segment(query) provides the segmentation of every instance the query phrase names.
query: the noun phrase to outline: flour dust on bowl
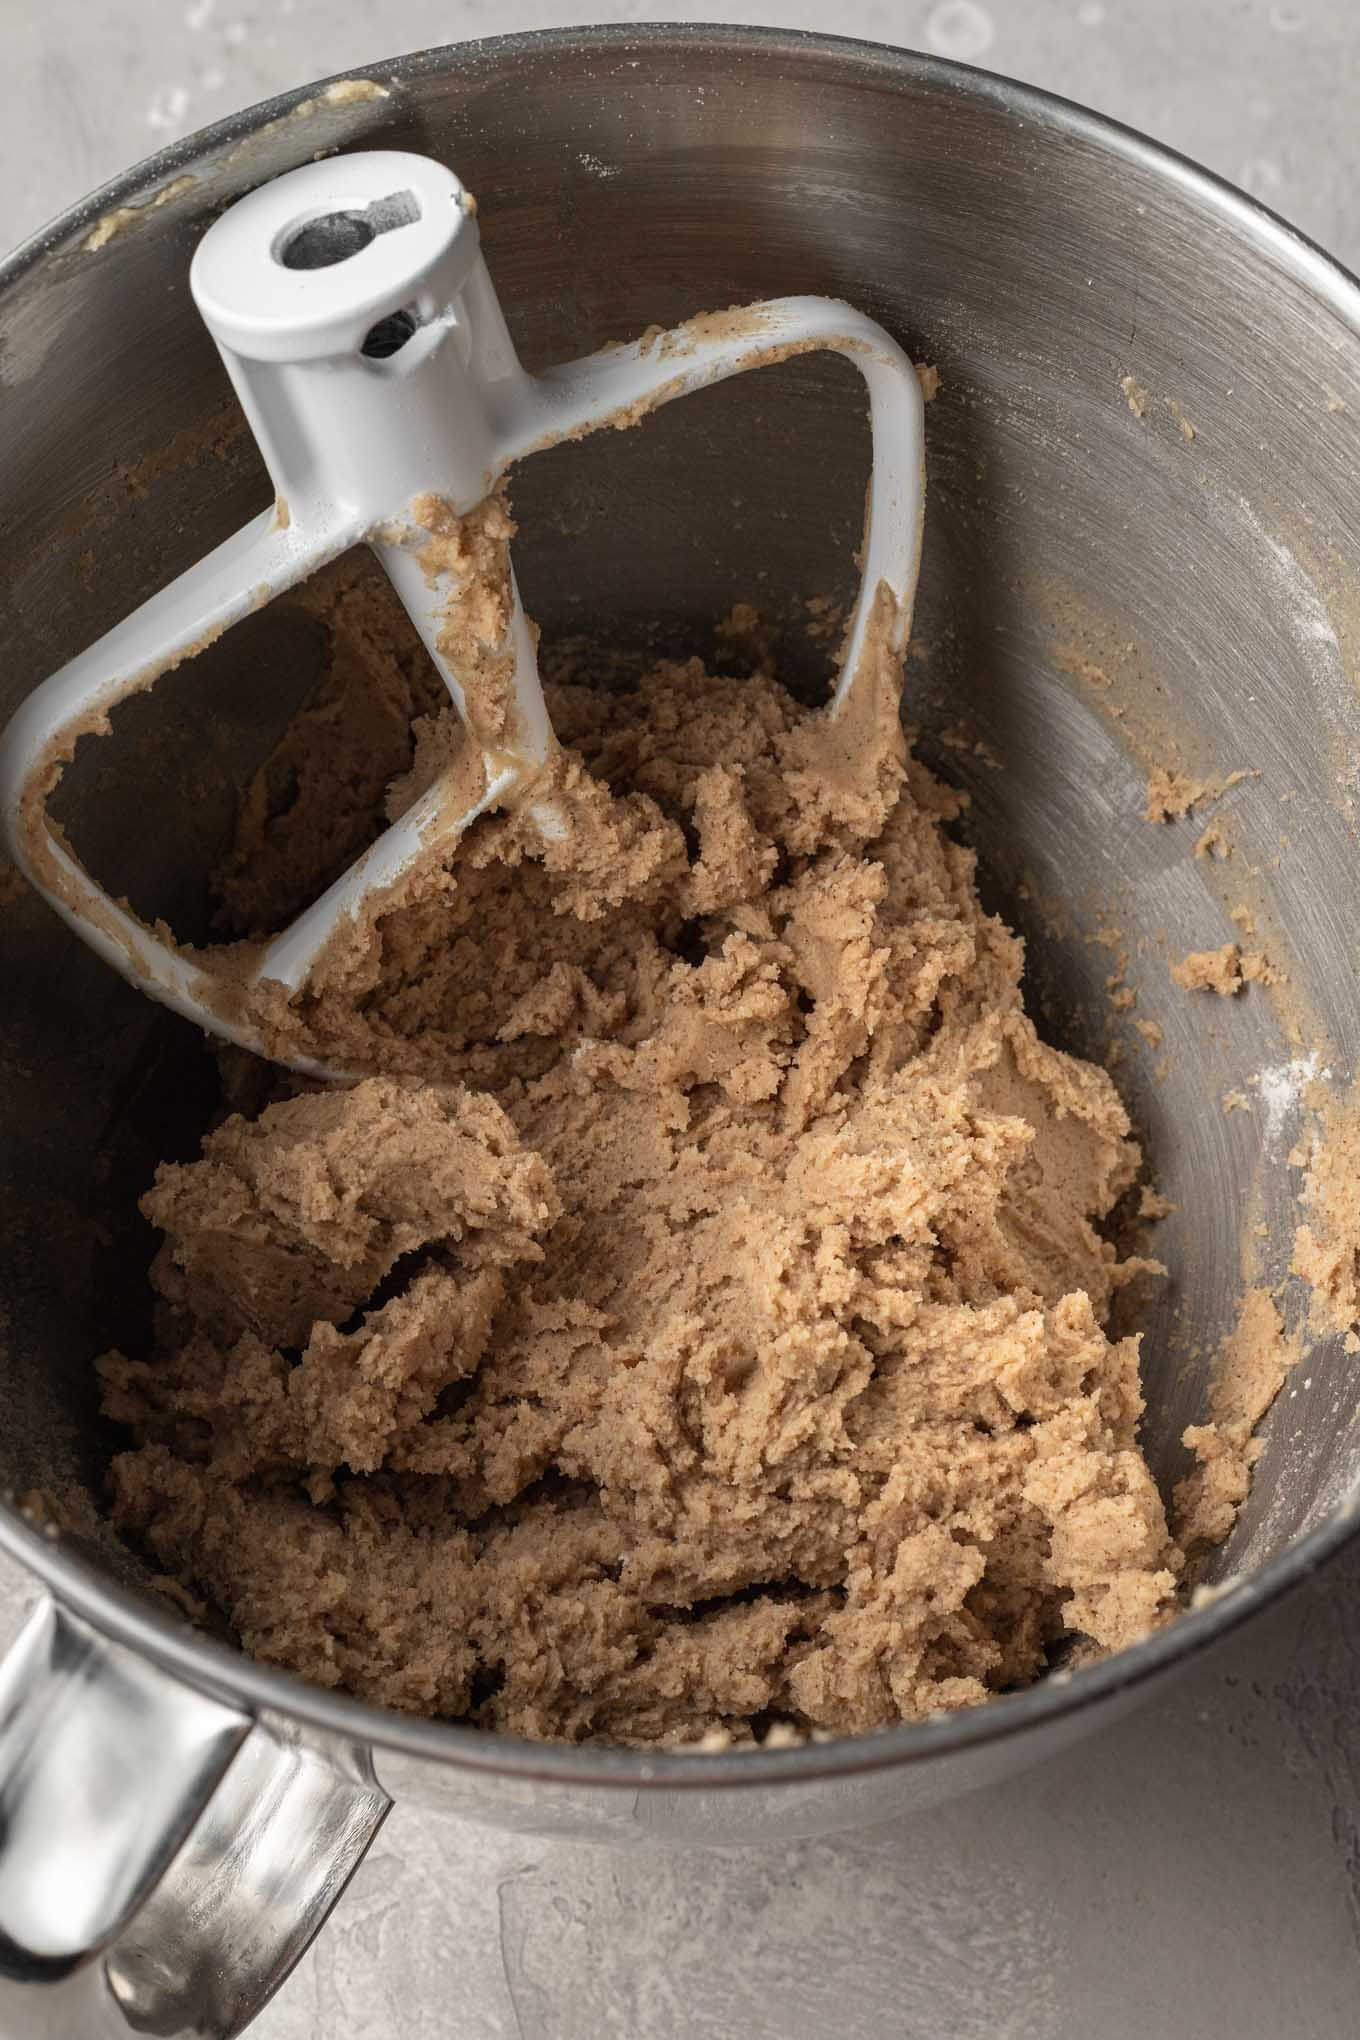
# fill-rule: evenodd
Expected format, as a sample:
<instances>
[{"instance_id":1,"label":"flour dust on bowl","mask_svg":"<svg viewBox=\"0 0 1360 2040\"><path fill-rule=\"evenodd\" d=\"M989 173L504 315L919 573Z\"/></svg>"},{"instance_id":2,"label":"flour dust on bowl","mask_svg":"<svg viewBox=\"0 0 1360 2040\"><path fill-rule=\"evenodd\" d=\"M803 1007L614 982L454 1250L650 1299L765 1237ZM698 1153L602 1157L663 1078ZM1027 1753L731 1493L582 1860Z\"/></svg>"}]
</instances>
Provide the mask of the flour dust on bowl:
<instances>
[{"instance_id":1,"label":"flour dust on bowl","mask_svg":"<svg viewBox=\"0 0 1360 2040\"><path fill-rule=\"evenodd\" d=\"M278 1358L319 1385L316 1417L335 1430L335 1366L354 1366L350 1312L412 1308L447 1273L396 1226L382 1291L338 1298L328 1353L210 1325L171 1249L153 1323L146 1272L157 1238L136 1212L160 1161L159 1216L187 1241L224 1101L264 1128L372 1084L330 1090L216 1054L78 943L17 879L4 892L5 1541L53 1595L3 1674L5 1988L30 2030L239 2031L323 1918L392 1794L532 1830L716 1841L811 1833L973 1788L1061 1745L1251 1609L1347 1535L1356 1461L1341 1126L1308 1158L1327 1087L1340 1100L1358 1032L1350 977L1338 969L1354 860L1357 293L1339 271L1249 202L1127 134L1018 87L862 45L743 31L615 31L509 40L404 61L276 104L181 146L57 223L6 267L2 288L6 716L46 718L42 742L96 703L36 691L87 652L112 660L79 687L148 680L174 653L224 631L81 740L20 850L67 915L95 910L106 955L276 1053L407 1094L426 976L337 1000L335 975L364 961L333 936L301 951L295 998L261 1004L261 947L439 784L432 831L458 825L505 757L580 753L614 799L647 798L609 838L634 895L625 957L635 983L658 946L699 978L712 963L707 930L724 931L724 1033L658 998L665 1040L614 1033L589 957L554 955L495 1053L565 1121L572 1096L543 1060L568 1037L642 1103L690 1059L713 1152L814 1033L823 921L742 977L768 939L755 881L787 891L795 858L974 880L983 905L969 910L1003 981L1006 945L991 910L1026 940L1024 1000L1044 1039L1077 1058L1065 1121L1086 1131L1066 1180L1088 1214L1128 1173L1116 1124L1078 1110L1123 1097L1151 1184L1143 1241L1170 1273L1128 1281L1111 1303L1110 1331L1140 1330L1147 1413L1138 1440L1176 1525L1178 1483L1203 1530L1201 1603L1140 1642L983 1704L873 1732L717 1752L530 1739L522 1653L468 1694L479 1720L422 1719L457 1677L448 1615L406 1630L391 1661L415 1683L388 1707L267 1664L205 1630L173 1539L199 1535L191 1481L160 1542L110 1523L108 1464L188 1464L242 1410L238 1488L249 1498ZM870 452L858 367L867 357L779 348L765 368L715 382L714 355L772 334L697 317L797 297L858 306L905 407L907 359L932 364L927 514L904 715L931 780L913 773L910 858L779 834L807 827L807 801L784 797L842 619L854 614ZM270 226L299 241L291 270L351 321L365 379L343 398L303 360L261 358L260 300L194 272L249 430L189 288L190 262L324 151L333 186ZM604 868L511 837L513 817L480 818L453 861L500 847L463 881L478 928L454 928L438 1013L471 996L455 955L572 922ZM509 1105L454 1274L533 1298L556 1220ZM500 1426L463 1381L434 1413L446 1458L392 1479L483 1485L530 1467L525 1433ZM495 650L521 607L538 625L485 690L448 630L484 538L502 567ZM782 1664L828 1650L844 1586L791 1546L781 1578L761 1585L784 1623ZM476 473L409 468L424 375L458 369ZM216 600L150 644L115 634L225 543ZM837 1193L846 1142L804 1162L798 1196L758 1233L781 1270L779 1231ZM187 1311L201 1354L239 1353L227 1398L167 1357L166 1317ZM872 442L902 478L895 593L905 612L915 560L910 442ZM556 1444L530 1504L566 1518L583 1435ZM974 1678L987 1621L962 1583L953 1670ZM218 1129L216 1186L260 1163L254 1134ZM642 429L539 443L663 393ZM54 1780L97 1778L112 1810L92 1834ZM507 517L466 526L508 459L513 477L514 583ZM447 890L404 926L414 963L449 928ZM308 1457L323 1539L338 1511L324 1481L388 1480ZM59 1845L68 1900L53 1917L33 1851ZM405 744L404 803L358 769ZM441 177L457 231L427 246L422 223ZM715 1349L711 1392L741 1401L741 1365ZM610 1337L561 1311L540 1341ZM582 678L607 679L619 708L611 735ZM761 1616L720 1582L746 1649ZM884 948L882 902L861 899L867 949ZM380 275L401 301L362 302L352 279ZM508 928L505 899L538 885L533 911ZM556 735L534 722L534 651ZM1091 1230L1090 1284L1118 1258ZM1302 1353L1260 1428L1252 1425L1293 1352ZM1144 1579L1175 1568L1151 1534ZM457 332L424 315L466 297Z\"/></svg>"}]
</instances>

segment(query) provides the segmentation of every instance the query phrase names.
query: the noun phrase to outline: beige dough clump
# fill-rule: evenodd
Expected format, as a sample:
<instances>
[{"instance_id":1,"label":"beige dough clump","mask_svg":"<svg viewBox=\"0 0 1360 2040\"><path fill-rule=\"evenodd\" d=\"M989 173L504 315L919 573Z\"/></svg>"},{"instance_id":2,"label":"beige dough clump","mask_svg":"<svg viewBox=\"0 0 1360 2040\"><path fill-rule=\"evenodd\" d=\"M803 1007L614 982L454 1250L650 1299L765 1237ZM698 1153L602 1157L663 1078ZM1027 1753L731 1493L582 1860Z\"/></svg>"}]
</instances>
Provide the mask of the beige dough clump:
<instances>
[{"instance_id":1,"label":"beige dough clump","mask_svg":"<svg viewBox=\"0 0 1360 2040\"><path fill-rule=\"evenodd\" d=\"M325 985L272 1018L278 1036L377 1074L343 1091L248 1075L196 1162L162 1168L144 1207L166 1240L152 1272L161 1301L154 1353L101 1362L109 1411L135 1439L113 1466L117 1521L258 1656L381 1703L539 1737L650 1742L869 1729L1030 1681L1064 1637L1115 1650L1168 1612L1182 1563L1139 1446L1138 1342L1104 1335L1111 1295L1131 1271L1099 1230L1140 1160L1109 1076L1043 1043L1022 1006L1020 941L978 904L972 856L945 831L959 803L904 755L894 719L829 764L812 717L765 671L740 681L667 664L620 691L564 680L549 689L576 831L545 849L525 817L491 817L329 958ZM248 799L223 905L237 933L262 934L381 824L381 789L364 806L337 755L352 841L341 846L323 785L295 773L284 800ZM446 720L430 716L417 736L370 715L363 782L390 781L420 781L420 750L452 742ZM353 695L421 699L375 657L372 624L365 661L337 654L314 719ZM337 616L359 599L341 575Z\"/></svg>"},{"instance_id":2,"label":"beige dough clump","mask_svg":"<svg viewBox=\"0 0 1360 2040\"><path fill-rule=\"evenodd\" d=\"M1174 981L1190 991L1208 991L1222 997L1234 997L1249 983L1271 985L1278 982L1279 974L1261 951L1244 951L1235 941L1213 950L1191 952L1170 966L1170 974Z\"/></svg>"}]
</instances>

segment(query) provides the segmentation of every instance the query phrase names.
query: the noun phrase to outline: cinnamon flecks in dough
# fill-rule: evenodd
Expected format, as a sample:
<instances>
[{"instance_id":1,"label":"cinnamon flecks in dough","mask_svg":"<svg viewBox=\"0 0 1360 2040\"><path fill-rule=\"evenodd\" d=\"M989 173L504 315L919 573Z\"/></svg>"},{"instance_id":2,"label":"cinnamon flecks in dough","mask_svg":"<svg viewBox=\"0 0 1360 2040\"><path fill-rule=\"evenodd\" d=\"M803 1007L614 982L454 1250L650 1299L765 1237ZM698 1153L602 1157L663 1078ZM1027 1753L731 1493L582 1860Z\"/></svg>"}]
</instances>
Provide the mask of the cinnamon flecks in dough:
<instances>
[{"instance_id":1,"label":"cinnamon flecks in dough","mask_svg":"<svg viewBox=\"0 0 1360 2040\"><path fill-rule=\"evenodd\" d=\"M886 707L837 751L769 674L718 680L694 663L665 665L624 694L564 683L549 691L563 750L555 791L577 825L545 845L527 812L488 817L329 959L325 987L272 1010L275 1041L381 1074L348 1089L304 1090L209 1133L199 1161L162 1168L145 1207L166 1238L152 1273L161 1301L154 1352L102 1362L107 1407L134 1439L113 1466L117 1519L185 1589L211 1599L250 1652L375 1701L539 1737L640 1742L759 1737L772 1717L797 1732L855 1731L966 1704L1034 1678L1064 1636L1118 1649L1168 1614L1182 1563L1139 1446L1138 1342L1103 1332L1112 1292L1144 1263L1121 1262L1099 1225L1137 1175L1139 1155L1109 1076L1044 1044L1022 1008L1020 942L978 904L972 856L945 832L960 802L909 759ZM299 876L329 855L328 818L312 803L275 815L253 798L245 807L235 898L255 924L292 908ZM242 894L257 831L271 844L276 898Z\"/></svg>"}]
</instances>

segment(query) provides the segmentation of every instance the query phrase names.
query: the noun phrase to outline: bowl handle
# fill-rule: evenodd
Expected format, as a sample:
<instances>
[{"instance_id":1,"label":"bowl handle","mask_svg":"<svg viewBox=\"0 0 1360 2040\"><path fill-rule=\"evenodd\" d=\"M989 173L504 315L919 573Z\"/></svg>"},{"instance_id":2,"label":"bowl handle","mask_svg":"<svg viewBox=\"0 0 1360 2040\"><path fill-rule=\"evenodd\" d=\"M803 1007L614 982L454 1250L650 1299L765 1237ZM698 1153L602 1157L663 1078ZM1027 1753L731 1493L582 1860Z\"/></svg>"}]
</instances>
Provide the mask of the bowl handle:
<instances>
[{"instance_id":1,"label":"bowl handle","mask_svg":"<svg viewBox=\"0 0 1360 2040\"><path fill-rule=\"evenodd\" d=\"M153 2033L163 2040L227 2040L242 2032L285 1977L323 1923L391 1806L362 1749L336 1738L300 1740L283 1717L256 1716L186 1685L49 1599L40 1604L0 1668L0 2030L8 2040L116 2040Z\"/></svg>"}]
</instances>

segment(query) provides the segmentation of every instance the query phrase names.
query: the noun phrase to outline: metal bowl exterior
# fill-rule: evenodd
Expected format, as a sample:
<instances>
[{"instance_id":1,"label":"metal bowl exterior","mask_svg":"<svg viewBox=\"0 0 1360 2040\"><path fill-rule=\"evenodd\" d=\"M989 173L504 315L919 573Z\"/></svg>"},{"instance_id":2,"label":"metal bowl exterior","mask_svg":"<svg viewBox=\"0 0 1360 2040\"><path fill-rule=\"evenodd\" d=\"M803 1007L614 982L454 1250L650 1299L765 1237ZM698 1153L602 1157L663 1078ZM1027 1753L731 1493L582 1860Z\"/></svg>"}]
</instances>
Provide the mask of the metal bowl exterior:
<instances>
[{"instance_id":1,"label":"metal bowl exterior","mask_svg":"<svg viewBox=\"0 0 1360 2040\"><path fill-rule=\"evenodd\" d=\"M1131 134L1024 88L902 52L771 31L656 28L498 39L375 67L380 93L293 94L176 147L58 221L0 272L0 549L7 562L0 709L258 506L263 477L224 421L225 382L187 296L188 255L210 217L240 191L328 146L417 148L449 161L481 199L486 252L520 349L531 368L704 307L796 290L846 296L939 366L919 635L931 649L908 710L926 752L967 786L983 873L1071 905L1077 927L1034 911L1025 922L1039 996L1072 1046L1090 1049L1109 962L1080 932L1102 912L1197 947L1223 910L1208 873L1141 821L1140 727L1166 730L1203 770L1271 767L1241 811L1242 854L1266 871L1258 904L1340 1073L1360 1038L1346 904L1358 863L1343 759L1360 753L1360 600L1344 562L1360 558L1356 420L1360 415L1360 292L1333 264L1252 203ZM260 1667L172 1621L88 1513L55 1539L0 1509L0 1540L92 1625L196 1687L309 1736L369 1750L384 1787L510 1826L627 1839L744 1840L814 1833L974 1789L1063 1745L1303 1573L1348 1535L1360 1436L1340 1354L1317 1356L1309 1393L1276 1430L1226 1565L1244 1569L1219 1597L1124 1655L971 1713L807 1749L708 1756L544 1747L385 1714ZM3 905L0 1215L10 1258L12 1426L0 1446L0 1479L11 1493L93 1489L105 1446L90 1406L89 1356L146 1259L125 1213L157 1154L202 1118L207 1080L188 1030L149 1011L26 899ZM693 633L768 577L774 620L796 665L795 608L845 579L863 489L863 426L850 376L794 363L763 390L721 392L609 448L536 460L517 492L525 599L551 632L606 614L622 637ZM1182 1208L1164 1251L1177 1279L1151 1309L1149 1450L1170 1473L1181 1427L1202 1413L1204 1376L1182 1362L1230 1323L1246 1199L1283 1238L1291 1203L1278 1160L1219 1100L1281 1055L1278 1023L1259 1003L1223 1015L1217 1036L1168 1000L1166 1077L1133 1051L1121 1073L1165 1187ZM168 781L154 829L111 806L104 846L134 896L213 802L178 798ZM1078 611L1083 632L1129 647L1131 718L1122 731L1091 706L1063 653ZM1001 773L946 741L959 720L1006 763ZM1139 419L1119 390L1126 373L1153 394ZM757 448L732 488L732 448Z\"/></svg>"}]
</instances>

